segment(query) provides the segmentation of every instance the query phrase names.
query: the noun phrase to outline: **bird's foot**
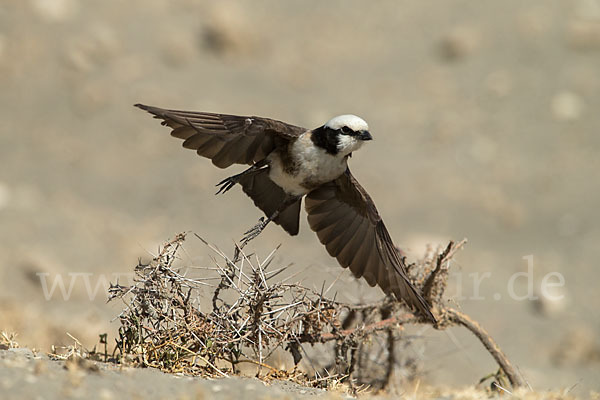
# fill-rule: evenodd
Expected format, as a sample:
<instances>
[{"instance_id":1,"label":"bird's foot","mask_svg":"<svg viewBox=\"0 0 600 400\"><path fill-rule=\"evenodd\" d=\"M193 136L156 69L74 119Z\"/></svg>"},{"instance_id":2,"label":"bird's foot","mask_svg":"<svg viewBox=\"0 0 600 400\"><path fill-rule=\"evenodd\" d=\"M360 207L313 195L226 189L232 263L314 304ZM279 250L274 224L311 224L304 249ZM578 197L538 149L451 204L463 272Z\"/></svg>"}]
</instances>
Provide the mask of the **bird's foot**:
<instances>
[{"instance_id":1,"label":"bird's foot","mask_svg":"<svg viewBox=\"0 0 600 400\"><path fill-rule=\"evenodd\" d=\"M219 190L215 193L216 195L227 192L229 190L239 182L241 175L242 174L238 174L227 178L223 180L214 186L220 186Z\"/></svg>"},{"instance_id":2,"label":"bird's foot","mask_svg":"<svg viewBox=\"0 0 600 400\"><path fill-rule=\"evenodd\" d=\"M258 236L266 226L268 224L269 220L265 220L265 218L261 216L258 223L250 229L243 234L245 235L241 240L241 246L243 247L250 241Z\"/></svg>"}]
</instances>

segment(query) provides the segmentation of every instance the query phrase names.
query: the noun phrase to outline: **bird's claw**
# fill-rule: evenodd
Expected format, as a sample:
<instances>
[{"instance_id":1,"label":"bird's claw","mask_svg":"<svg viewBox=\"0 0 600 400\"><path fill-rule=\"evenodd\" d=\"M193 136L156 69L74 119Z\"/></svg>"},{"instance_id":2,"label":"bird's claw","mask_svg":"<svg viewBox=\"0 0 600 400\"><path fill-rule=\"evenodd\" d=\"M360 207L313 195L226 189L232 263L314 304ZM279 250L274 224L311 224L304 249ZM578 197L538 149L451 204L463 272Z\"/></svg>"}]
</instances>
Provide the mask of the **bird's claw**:
<instances>
[{"instance_id":1,"label":"bird's claw","mask_svg":"<svg viewBox=\"0 0 600 400\"><path fill-rule=\"evenodd\" d=\"M243 247L244 246L253 239L257 237L260 234L267 224L265 221L264 217L261 217L258 223L250 229L244 233L245 236L241 239L241 243Z\"/></svg>"},{"instance_id":2,"label":"bird's claw","mask_svg":"<svg viewBox=\"0 0 600 400\"><path fill-rule=\"evenodd\" d=\"M226 178L214 186L220 186L218 191L215 193L216 195L224 193L231 189L236 183L237 185L238 181L237 176L234 176Z\"/></svg>"}]
</instances>

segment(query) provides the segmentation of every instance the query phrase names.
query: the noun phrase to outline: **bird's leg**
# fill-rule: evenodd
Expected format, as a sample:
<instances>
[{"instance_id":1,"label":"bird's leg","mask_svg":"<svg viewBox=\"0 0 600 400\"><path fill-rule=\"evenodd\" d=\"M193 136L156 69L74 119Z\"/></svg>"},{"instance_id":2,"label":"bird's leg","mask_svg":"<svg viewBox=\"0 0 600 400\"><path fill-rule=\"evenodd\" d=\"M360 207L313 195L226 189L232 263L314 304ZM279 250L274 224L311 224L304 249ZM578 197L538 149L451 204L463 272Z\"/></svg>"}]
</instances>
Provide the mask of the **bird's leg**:
<instances>
[{"instance_id":1,"label":"bird's leg","mask_svg":"<svg viewBox=\"0 0 600 400\"><path fill-rule=\"evenodd\" d=\"M297 201L301 196L296 196L288 195L284 201L278 209L267 218L261 217L256 225L244 233L245 236L241 239L241 244L240 248L242 248L249 242L260 234L268 224L270 222L274 220L279 216L281 212L285 211L288 207Z\"/></svg>"},{"instance_id":2,"label":"bird's leg","mask_svg":"<svg viewBox=\"0 0 600 400\"><path fill-rule=\"evenodd\" d=\"M216 194L224 193L231 189L235 184L239 183L240 179L244 176L254 173L261 169L266 164L266 160L261 160L242 172L238 174L234 175L223 180L214 186L220 186L220 187Z\"/></svg>"},{"instance_id":3,"label":"bird's leg","mask_svg":"<svg viewBox=\"0 0 600 400\"><path fill-rule=\"evenodd\" d=\"M250 229L244 233L244 236L241 241L241 246L242 248L249 242L260 234L268 224L270 222L276 218L280 213L279 209L272 214L272 215L267 218L261 217L258 223Z\"/></svg>"}]
</instances>

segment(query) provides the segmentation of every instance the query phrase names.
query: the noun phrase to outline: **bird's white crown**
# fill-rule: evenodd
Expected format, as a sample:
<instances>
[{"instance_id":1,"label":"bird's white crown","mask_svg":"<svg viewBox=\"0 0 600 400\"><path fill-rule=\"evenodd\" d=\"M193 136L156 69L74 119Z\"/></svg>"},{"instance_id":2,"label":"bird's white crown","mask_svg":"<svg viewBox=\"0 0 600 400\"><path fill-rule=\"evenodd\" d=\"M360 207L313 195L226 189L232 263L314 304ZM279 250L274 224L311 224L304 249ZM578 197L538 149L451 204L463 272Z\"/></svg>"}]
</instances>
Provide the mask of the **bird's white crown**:
<instances>
[{"instance_id":1,"label":"bird's white crown","mask_svg":"<svg viewBox=\"0 0 600 400\"><path fill-rule=\"evenodd\" d=\"M368 125L363 119L355 115L347 115L343 115L337 116L329 120L325 125L325 127L335 130L341 129L342 127L346 126L355 132L363 131L369 131Z\"/></svg>"}]
</instances>

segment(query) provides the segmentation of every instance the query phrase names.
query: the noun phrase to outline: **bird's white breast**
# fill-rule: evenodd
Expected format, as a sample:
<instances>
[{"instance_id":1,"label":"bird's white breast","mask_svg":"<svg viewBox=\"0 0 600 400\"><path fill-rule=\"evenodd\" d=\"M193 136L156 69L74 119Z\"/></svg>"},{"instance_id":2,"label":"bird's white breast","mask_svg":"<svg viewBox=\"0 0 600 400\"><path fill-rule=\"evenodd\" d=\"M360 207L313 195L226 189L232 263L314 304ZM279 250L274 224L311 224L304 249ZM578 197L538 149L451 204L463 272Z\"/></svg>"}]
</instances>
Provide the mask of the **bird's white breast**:
<instances>
[{"instance_id":1,"label":"bird's white breast","mask_svg":"<svg viewBox=\"0 0 600 400\"><path fill-rule=\"evenodd\" d=\"M322 184L333 180L343 174L347 167L346 157L342 154L334 155L328 153L322 148L315 145L310 138L311 132L306 132L287 148L291 156L290 159L292 165L284 165L284 159L287 163L287 158L283 156L283 161L280 153L274 152L269 155L270 167L269 177L286 192L295 195L301 195L306 194L313 189Z\"/></svg>"}]
</instances>

